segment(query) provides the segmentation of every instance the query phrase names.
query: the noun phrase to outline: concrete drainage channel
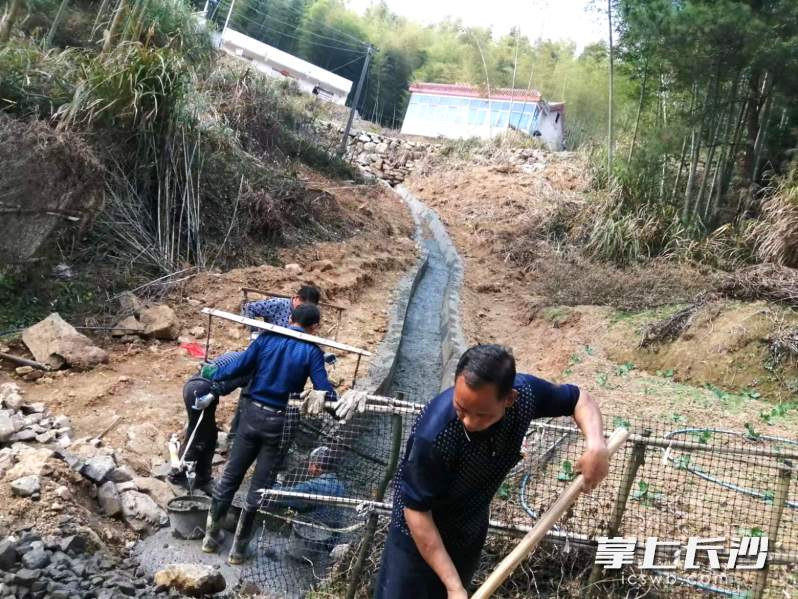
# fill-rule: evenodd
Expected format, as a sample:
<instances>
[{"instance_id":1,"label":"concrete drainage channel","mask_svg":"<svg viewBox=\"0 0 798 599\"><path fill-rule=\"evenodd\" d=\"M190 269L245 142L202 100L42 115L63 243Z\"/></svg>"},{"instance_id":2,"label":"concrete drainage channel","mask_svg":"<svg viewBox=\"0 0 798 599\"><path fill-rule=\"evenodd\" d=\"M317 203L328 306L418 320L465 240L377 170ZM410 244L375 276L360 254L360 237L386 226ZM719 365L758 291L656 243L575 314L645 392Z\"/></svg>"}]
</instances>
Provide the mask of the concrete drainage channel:
<instances>
[{"instance_id":1,"label":"concrete drainage channel","mask_svg":"<svg viewBox=\"0 0 798 599\"><path fill-rule=\"evenodd\" d=\"M386 337L373 358L369 374L357 387L379 395L393 395L399 391L405 392L408 400L425 403L441 390L452 385L456 364L467 345L461 326L459 298L463 274L463 263L437 214L401 186L392 190L399 194L411 209L416 226L415 237L422 249L420 259L398 286L389 314L389 323ZM228 589L232 589L247 573L240 567L226 565L225 558L233 535L227 534L221 553L205 554L199 550L199 541L174 538L171 529L164 529L137 543L134 553L141 568L151 575L171 564L188 563L215 566L225 578ZM262 592L277 591L286 596L303 596L305 588L286 588L286 580L307 580L300 572L301 566L293 566L286 562L284 572L272 581L259 580ZM385 448L385 439L379 437L380 427L374 426L371 434L362 434L349 442L363 452L372 453ZM191 518L181 514L175 525L192 527ZM405 440L409 432L409 423L401 426ZM349 467L373 467L373 464L356 464ZM341 472L341 478L346 482L346 473ZM341 436L347 436L347 431L341 430Z\"/></svg>"}]
</instances>

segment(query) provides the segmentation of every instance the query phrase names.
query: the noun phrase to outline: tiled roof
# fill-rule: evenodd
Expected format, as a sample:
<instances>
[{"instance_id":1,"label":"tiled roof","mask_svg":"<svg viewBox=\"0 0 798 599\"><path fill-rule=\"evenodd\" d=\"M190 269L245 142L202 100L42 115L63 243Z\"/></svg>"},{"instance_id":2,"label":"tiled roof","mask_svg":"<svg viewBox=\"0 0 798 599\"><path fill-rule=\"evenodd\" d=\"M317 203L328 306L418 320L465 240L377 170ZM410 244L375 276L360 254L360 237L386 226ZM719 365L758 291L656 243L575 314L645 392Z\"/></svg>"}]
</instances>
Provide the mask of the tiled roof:
<instances>
[{"instance_id":1,"label":"tiled roof","mask_svg":"<svg viewBox=\"0 0 798 599\"><path fill-rule=\"evenodd\" d=\"M466 84L414 83L409 88L411 92L426 93L464 97L481 98L487 98L487 93L472 85ZM541 97L540 93L534 90L503 88L492 88L490 95L491 99L504 100L517 100L531 102L535 102L540 101Z\"/></svg>"}]
</instances>

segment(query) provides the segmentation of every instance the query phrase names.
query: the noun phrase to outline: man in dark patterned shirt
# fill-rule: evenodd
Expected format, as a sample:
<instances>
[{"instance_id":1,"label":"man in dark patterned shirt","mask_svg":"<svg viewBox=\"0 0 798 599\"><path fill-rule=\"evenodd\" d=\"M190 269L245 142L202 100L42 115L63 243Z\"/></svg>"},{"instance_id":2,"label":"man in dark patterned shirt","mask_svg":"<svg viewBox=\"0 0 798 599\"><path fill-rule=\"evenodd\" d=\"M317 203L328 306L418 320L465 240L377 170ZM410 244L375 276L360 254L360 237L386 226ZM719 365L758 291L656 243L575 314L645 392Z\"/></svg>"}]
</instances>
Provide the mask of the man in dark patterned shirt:
<instances>
[{"instance_id":1,"label":"man in dark patterned shirt","mask_svg":"<svg viewBox=\"0 0 798 599\"><path fill-rule=\"evenodd\" d=\"M501 345L474 346L462 355L456 370L455 386L441 393L427 404L416 421L407 444L406 453L394 482L394 510L373 599L465 599L486 538L490 503L505 477L520 459L521 446L531 420L535 418L572 415L586 438L586 449L576 466L585 476L584 491L588 493L607 475L609 467L600 410L592 398L572 385L557 386L531 375L516 374L514 357Z\"/></svg>"},{"instance_id":2,"label":"man in dark patterned shirt","mask_svg":"<svg viewBox=\"0 0 798 599\"><path fill-rule=\"evenodd\" d=\"M263 318L265 322L283 327L288 327L292 311L299 305L308 304L318 305L320 298L320 291L315 286L302 286L293 298L275 298L244 304L242 311L244 316L248 318Z\"/></svg>"}]
</instances>

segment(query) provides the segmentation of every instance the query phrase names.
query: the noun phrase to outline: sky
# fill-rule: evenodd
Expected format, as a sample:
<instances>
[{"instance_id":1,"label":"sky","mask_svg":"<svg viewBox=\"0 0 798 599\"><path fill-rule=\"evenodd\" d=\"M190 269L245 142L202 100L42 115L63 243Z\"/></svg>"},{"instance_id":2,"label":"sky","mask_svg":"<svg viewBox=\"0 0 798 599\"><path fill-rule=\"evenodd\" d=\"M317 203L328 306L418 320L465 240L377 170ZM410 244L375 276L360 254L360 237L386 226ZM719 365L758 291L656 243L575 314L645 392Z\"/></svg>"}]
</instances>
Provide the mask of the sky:
<instances>
[{"instance_id":1,"label":"sky","mask_svg":"<svg viewBox=\"0 0 798 599\"><path fill-rule=\"evenodd\" d=\"M592 4L591 0L491 0L487 2L483 0L385 0L393 12L425 24L438 21L447 15L461 18L465 26L483 26L492 25L495 33L499 35L505 34L513 27L520 25L522 34L534 39L541 35L545 39L570 39L576 42L580 51L587 44L607 38L606 18L590 8ZM362 13L371 0L349 0L348 5L356 11Z\"/></svg>"}]
</instances>

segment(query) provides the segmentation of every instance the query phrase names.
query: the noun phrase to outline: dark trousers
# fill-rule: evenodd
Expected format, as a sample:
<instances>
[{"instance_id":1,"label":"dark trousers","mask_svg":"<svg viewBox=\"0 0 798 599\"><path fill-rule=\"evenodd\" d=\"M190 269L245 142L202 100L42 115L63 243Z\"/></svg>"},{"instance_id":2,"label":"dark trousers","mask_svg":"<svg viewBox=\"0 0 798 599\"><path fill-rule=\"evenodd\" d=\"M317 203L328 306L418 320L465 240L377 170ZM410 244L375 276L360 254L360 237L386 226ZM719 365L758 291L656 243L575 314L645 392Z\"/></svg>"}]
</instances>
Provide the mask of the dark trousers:
<instances>
[{"instance_id":1,"label":"dark trousers","mask_svg":"<svg viewBox=\"0 0 798 599\"><path fill-rule=\"evenodd\" d=\"M437 575L422 557L411 537L391 527L386 542L372 599L446 599L448 595L446 588ZM446 548L464 586L468 591L478 565L485 539L485 533L470 546L463 548Z\"/></svg>"},{"instance_id":2,"label":"dark trousers","mask_svg":"<svg viewBox=\"0 0 798 599\"><path fill-rule=\"evenodd\" d=\"M184 385L183 396L188 418L188 425L182 451L185 461L195 462L195 470L198 482L202 483L212 478L212 462L216 445L218 433L216 422L216 415L217 401L203 411L193 409L195 399L210 392L211 384L208 380L198 377L193 377ZM186 449L186 445L196 427L191 446ZM202 420L197 427L201 414Z\"/></svg>"},{"instance_id":3,"label":"dark trousers","mask_svg":"<svg viewBox=\"0 0 798 599\"><path fill-rule=\"evenodd\" d=\"M229 431L227 435L228 451L232 448L238 429L242 407L250 398L249 394L250 384L247 384L241 391L234 416L230 424Z\"/></svg>"},{"instance_id":4,"label":"dark trousers","mask_svg":"<svg viewBox=\"0 0 798 599\"><path fill-rule=\"evenodd\" d=\"M258 490L272 488L277 471L281 467L292 438L285 439L286 413L259 408L253 400L242 400L241 413L236 439L230 451L230 455L224 473L214 489L213 497L221 501L232 501L251 465L256 462L255 469L246 502L247 508L251 510L258 509L263 501Z\"/></svg>"}]
</instances>

